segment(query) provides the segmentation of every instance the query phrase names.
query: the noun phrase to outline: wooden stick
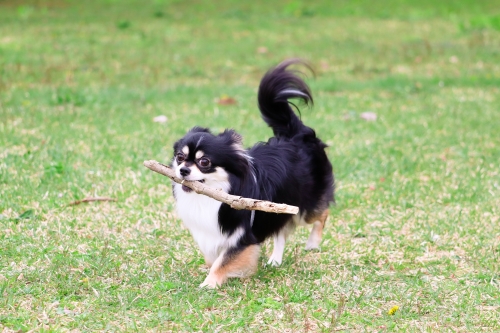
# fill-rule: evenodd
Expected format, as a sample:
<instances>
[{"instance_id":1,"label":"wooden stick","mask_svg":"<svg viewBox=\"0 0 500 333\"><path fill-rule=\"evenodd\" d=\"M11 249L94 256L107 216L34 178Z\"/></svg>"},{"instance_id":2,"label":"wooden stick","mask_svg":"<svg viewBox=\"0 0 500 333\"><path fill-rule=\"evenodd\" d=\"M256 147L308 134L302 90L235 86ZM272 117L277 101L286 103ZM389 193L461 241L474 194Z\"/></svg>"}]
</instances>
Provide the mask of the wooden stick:
<instances>
[{"instance_id":1,"label":"wooden stick","mask_svg":"<svg viewBox=\"0 0 500 333\"><path fill-rule=\"evenodd\" d=\"M195 181L189 181L177 178L174 170L154 160L147 161L144 161L144 165L151 170L172 179L173 181L188 187L195 191L196 193L206 195L216 200L227 204L231 207L238 210L244 209L249 210L258 210L266 212L277 213L292 214L294 215L298 213L299 209L298 207L284 204L273 203L273 202L242 197L228 194L221 189L217 189L207 186L202 183Z\"/></svg>"},{"instance_id":2,"label":"wooden stick","mask_svg":"<svg viewBox=\"0 0 500 333\"><path fill-rule=\"evenodd\" d=\"M83 203L85 203L97 201L117 201L116 199L107 197L86 197L86 198L69 203L68 206L72 206L77 205Z\"/></svg>"}]
</instances>

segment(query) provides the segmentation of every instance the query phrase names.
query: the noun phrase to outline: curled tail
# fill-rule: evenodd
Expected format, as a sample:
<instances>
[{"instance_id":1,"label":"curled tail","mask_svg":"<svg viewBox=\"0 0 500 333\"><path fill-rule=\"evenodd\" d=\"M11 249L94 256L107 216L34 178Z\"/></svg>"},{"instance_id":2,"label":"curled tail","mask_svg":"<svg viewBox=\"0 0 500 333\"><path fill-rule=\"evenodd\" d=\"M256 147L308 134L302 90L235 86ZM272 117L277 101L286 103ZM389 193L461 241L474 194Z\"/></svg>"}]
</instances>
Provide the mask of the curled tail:
<instances>
[{"instance_id":1,"label":"curled tail","mask_svg":"<svg viewBox=\"0 0 500 333\"><path fill-rule=\"evenodd\" d=\"M310 69L304 62L296 59L292 59L283 62L274 68L270 69L264 76L261 81L258 94L258 103L263 119L273 130L276 137L286 137L291 138L300 132L305 126L293 110L291 105L296 106L288 100L295 98L301 99L307 105L314 103L308 85L298 76L296 71L287 70L288 66L295 64L301 64L306 66Z\"/></svg>"}]
</instances>

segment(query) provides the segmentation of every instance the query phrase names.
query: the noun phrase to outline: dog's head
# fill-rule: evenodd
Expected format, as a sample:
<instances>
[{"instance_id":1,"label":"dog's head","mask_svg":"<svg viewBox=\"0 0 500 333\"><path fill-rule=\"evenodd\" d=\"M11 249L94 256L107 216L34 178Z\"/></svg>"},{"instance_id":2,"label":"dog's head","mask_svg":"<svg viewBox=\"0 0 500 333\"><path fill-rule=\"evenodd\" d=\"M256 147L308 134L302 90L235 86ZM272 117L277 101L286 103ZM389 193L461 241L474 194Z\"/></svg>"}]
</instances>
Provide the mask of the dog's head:
<instances>
[{"instance_id":1,"label":"dog's head","mask_svg":"<svg viewBox=\"0 0 500 333\"><path fill-rule=\"evenodd\" d=\"M232 130L226 130L218 135L213 135L207 128L194 127L181 139L174 144L174 156L172 164L178 178L206 183L210 186L223 187L222 184L229 184L231 174L239 178L244 178L248 171L251 163L250 158L242 147L242 137ZM187 187L183 186L184 191L190 191Z\"/></svg>"}]
</instances>

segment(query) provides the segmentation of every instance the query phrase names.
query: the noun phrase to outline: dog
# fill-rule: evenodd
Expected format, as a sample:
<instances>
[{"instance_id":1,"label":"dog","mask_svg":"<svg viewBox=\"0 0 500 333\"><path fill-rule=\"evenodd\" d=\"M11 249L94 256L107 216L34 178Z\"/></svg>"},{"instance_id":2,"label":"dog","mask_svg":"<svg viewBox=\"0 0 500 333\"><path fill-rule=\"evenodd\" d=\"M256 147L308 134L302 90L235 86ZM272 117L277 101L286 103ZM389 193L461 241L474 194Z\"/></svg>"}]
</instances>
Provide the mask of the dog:
<instances>
[{"instance_id":1,"label":"dog","mask_svg":"<svg viewBox=\"0 0 500 333\"><path fill-rule=\"evenodd\" d=\"M261 242L272 236L275 244L268 264L277 266L281 264L286 240L297 225L312 225L312 230L306 244L306 250L319 248L325 223L328 215L330 203L334 202L334 178L331 164L325 152L327 145L318 138L313 129L304 125L292 108L291 99L300 99L307 105L314 103L309 87L296 72L289 69L289 65L306 64L296 59L285 61L268 71L262 78L258 93L258 105L263 119L273 130L274 136L264 143L258 143L248 149L243 148L241 135L230 128L215 136L208 128L195 127L173 145L174 155L171 165L179 179L198 181L231 194L244 197L298 206L300 212L296 215L268 213L260 211L238 210L207 196L196 193L182 184L174 183L173 190L178 214L198 245L210 270L208 275L200 287L218 288L230 277L245 278L257 271Z\"/></svg>"}]
</instances>

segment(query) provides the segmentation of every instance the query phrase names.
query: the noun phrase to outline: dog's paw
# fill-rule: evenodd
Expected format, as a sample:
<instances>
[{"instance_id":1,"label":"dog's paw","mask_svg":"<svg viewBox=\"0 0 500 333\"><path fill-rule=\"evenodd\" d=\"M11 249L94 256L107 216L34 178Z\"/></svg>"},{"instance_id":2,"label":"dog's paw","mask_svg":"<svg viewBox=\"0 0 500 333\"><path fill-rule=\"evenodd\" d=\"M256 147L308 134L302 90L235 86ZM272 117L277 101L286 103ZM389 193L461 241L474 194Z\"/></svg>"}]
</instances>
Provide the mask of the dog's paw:
<instances>
[{"instance_id":1,"label":"dog's paw","mask_svg":"<svg viewBox=\"0 0 500 333\"><path fill-rule=\"evenodd\" d=\"M268 261L267 264L268 265L272 265L270 266L276 267L280 266L282 262L282 259L274 258L271 256Z\"/></svg>"},{"instance_id":2,"label":"dog's paw","mask_svg":"<svg viewBox=\"0 0 500 333\"><path fill-rule=\"evenodd\" d=\"M319 251L320 249L320 247L318 243L316 242L309 242L309 240L306 244L305 249L306 251L310 251L314 250Z\"/></svg>"},{"instance_id":3,"label":"dog's paw","mask_svg":"<svg viewBox=\"0 0 500 333\"><path fill-rule=\"evenodd\" d=\"M199 287L202 288L215 289L221 286L223 284L215 278L209 275Z\"/></svg>"},{"instance_id":4,"label":"dog's paw","mask_svg":"<svg viewBox=\"0 0 500 333\"><path fill-rule=\"evenodd\" d=\"M312 237L309 237L309 238L307 241L305 249L306 251L310 251L314 250L318 251L319 249L319 244L321 243L321 239L317 239Z\"/></svg>"}]
</instances>

